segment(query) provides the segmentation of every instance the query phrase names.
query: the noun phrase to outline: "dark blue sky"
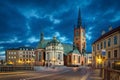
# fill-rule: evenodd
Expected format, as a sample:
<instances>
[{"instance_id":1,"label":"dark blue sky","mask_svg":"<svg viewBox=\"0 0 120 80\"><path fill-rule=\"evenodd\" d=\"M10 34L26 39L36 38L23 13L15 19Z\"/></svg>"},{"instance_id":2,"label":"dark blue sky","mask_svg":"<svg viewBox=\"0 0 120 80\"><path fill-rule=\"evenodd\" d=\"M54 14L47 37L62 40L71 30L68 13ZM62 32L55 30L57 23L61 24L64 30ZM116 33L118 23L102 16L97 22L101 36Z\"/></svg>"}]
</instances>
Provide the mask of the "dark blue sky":
<instances>
[{"instance_id":1,"label":"dark blue sky","mask_svg":"<svg viewBox=\"0 0 120 80\"><path fill-rule=\"evenodd\" d=\"M78 10L79 6L81 9L81 13L83 25L86 25L86 29L87 47L87 51L91 51L91 44L101 35L101 31L104 30L108 31L109 24L110 25L114 28L120 25L120 0L73 0L75 1L69 0L0 0L0 58L4 58L5 50L5 49L13 47L26 46L31 46L36 47L40 38L40 33L43 32L44 32L45 39L50 39L53 37L52 36L56 35L61 42L68 43L72 43L73 39L73 29L77 22Z\"/></svg>"}]
</instances>

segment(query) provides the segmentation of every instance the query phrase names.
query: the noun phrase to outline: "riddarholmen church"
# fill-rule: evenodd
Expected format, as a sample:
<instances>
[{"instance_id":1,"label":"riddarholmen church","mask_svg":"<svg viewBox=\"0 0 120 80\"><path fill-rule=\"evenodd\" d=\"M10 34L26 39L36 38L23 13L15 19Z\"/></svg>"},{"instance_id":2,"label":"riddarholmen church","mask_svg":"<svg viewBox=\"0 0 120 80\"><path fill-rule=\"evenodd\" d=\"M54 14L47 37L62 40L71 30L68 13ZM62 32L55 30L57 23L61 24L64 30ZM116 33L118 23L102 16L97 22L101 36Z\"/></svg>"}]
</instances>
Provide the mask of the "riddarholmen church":
<instances>
[{"instance_id":1,"label":"riddarholmen church","mask_svg":"<svg viewBox=\"0 0 120 80\"><path fill-rule=\"evenodd\" d=\"M79 10L78 13L78 19L77 26L74 27L74 38L73 45L62 43L55 37L52 37L54 38L50 40L46 40L44 39L44 35L45 34L41 33L41 37L38 45L36 50L35 51L36 58L35 61L35 65L46 66L60 66L64 65L69 66L75 66L84 65L86 61L85 55L86 51L86 41L85 32L85 28L83 28L81 18L80 8Z\"/></svg>"}]
</instances>

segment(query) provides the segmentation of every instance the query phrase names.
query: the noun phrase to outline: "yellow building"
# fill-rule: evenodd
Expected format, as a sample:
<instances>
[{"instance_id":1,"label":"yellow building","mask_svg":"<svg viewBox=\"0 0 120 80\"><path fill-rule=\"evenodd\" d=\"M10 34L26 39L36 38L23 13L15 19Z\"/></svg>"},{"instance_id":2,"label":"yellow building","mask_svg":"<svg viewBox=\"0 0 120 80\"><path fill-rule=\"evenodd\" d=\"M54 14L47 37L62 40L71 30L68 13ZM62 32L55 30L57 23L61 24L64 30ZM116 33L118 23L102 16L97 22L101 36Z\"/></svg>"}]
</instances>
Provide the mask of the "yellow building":
<instances>
[{"instance_id":1,"label":"yellow building","mask_svg":"<svg viewBox=\"0 0 120 80\"><path fill-rule=\"evenodd\" d=\"M18 48L10 49L6 50L6 60L7 64L12 65L33 65L35 60L33 59L35 58L34 53L34 48L26 47L20 47Z\"/></svg>"},{"instance_id":2,"label":"yellow building","mask_svg":"<svg viewBox=\"0 0 120 80\"><path fill-rule=\"evenodd\" d=\"M97 39L92 45L92 58L93 62L92 60L93 64L92 62L93 66L94 66L98 68L101 67L114 68L114 65L116 61L120 61L120 26L118 27L114 29L113 30L110 26L109 30L110 31L106 33L104 32L106 31L102 32L102 36Z\"/></svg>"}]
</instances>

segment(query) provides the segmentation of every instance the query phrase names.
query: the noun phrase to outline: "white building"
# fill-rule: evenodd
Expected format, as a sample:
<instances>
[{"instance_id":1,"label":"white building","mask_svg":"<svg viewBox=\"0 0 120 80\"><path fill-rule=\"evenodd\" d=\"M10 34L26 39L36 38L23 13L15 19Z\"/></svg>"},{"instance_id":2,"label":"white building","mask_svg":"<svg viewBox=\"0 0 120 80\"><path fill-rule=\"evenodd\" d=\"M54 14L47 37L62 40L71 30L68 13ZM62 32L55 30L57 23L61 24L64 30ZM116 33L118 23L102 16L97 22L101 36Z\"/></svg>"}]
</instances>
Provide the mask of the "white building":
<instances>
[{"instance_id":1,"label":"white building","mask_svg":"<svg viewBox=\"0 0 120 80\"><path fill-rule=\"evenodd\" d=\"M45 59L45 65L48 66L62 65L64 65L64 59L63 61L64 56L63 58L64 51L63 46L56 38L57 37L53 37L53 39L49 42L48 43L46 46L45 51L45 56L46 54Z\"/></svg>"}]
</instances>

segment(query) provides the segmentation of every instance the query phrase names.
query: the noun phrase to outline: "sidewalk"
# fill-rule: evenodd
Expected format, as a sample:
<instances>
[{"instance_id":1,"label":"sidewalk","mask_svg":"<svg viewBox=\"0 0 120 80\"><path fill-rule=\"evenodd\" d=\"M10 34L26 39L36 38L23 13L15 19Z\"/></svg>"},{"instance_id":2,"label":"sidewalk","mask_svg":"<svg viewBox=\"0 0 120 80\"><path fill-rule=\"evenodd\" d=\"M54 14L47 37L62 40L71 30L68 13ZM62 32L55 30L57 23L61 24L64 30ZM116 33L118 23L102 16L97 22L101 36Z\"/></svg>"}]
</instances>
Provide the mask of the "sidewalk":
<instances>
[{"instance_id":1,"label":"sidewalk","mask_svg":"<svg viewBox=\"0 0 120 80\"><path fill-rule=\"evenodd\" d=\"M87 80L103 80L101 76L100 78L100 69L95 69L94 71L93 69L93 73L92 71Z\"/></svg>"}]
</instances>

